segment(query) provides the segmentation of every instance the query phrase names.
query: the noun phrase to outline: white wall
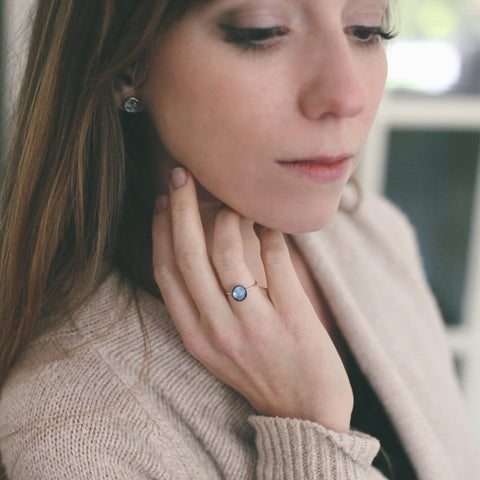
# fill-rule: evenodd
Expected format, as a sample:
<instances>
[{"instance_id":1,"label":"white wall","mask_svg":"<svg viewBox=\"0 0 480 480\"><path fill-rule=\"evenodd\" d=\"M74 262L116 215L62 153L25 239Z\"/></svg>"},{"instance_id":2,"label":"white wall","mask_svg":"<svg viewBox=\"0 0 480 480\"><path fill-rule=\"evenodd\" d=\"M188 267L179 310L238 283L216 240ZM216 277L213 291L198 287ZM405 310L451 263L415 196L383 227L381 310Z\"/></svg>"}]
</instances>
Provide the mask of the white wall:
<instances>
[{"instance_id":1,"label":"white wall","mask_svg":"<svg viewBox=\"0 0 480 480\"><path fill-rule=\"evenodd\" d=\"M8 136L8 120L20 85L20 81L25 62L29 28L30 24L29 19L29 15L35 0L3 0L3 38L1 44L1 53L4 64L4 82L2 120L2 145L4 151Z\"/></svg>"}]
</instances>

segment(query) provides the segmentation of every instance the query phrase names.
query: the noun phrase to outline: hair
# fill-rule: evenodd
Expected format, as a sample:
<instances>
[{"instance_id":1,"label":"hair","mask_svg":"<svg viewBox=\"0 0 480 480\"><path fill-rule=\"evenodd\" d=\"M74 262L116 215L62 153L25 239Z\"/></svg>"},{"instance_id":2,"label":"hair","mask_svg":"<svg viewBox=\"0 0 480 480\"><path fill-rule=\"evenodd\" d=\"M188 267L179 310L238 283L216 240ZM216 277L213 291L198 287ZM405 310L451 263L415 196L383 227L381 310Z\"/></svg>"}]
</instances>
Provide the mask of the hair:
<instances>
[{"instance_id":1,"label":"hair","mask_svg":"<svg viewBox=\"0 0 480 480\"><path fill-rule=\"evenodd\" d=\"M116 107L115 84L129 72L138 86L147 73L149 56L156 39L189 9L205 0L38 0L32 30L28 57L16 112L13 137L0 197L0 267L3 277L0 283L0 387L8 370L34 335L40 320L61 315L66 317L86 301L114 267L135 285L141 277L139 253L151 250L151 216L154 194L148 157L140 140L146 125L141 115L132 120Z\"/></svg>"},{"instance_id":2,"label":"hair","mask_svg":"<svg viewBox=\"0 0 480 480\"><path fill-rule=\"evenodd\" d=\"M139 82L144 73L150 49L156 38L198 0L38 0L31 35L29 53L15 118L13 138L1 191L0 243L0 268L3 277L0 283L0 386L9 368L33 336L39 319L68 313L84 302L113 267L117 267L129 278L139 278L137 258L142 243L148 248L153 197L147 161L143 153L132 146L138 139L141 121L129 122L117 108L114 95L116 82L129 70Z\"/></svg>"}]
</instances>

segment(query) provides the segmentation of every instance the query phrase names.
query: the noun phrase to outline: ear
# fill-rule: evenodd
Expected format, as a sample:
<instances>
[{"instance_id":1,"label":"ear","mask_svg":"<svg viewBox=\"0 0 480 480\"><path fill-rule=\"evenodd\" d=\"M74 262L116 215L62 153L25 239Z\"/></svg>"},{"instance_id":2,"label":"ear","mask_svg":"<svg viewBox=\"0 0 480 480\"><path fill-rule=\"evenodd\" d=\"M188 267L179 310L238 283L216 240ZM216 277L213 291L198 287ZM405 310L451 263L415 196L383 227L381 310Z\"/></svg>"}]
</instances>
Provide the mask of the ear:
<instances>
[{"instance_id":1,"label":"ear","mask_svg":"<svg viewBox=\"0 0 480 480\"><path fill-rule=\"evenodd\" d=\"M128 73L125 73L115 78L114 83L114 92L116 105L120 110L124 110L124 104L127 99L131 97L134 97L140 100L140 112L144 109L140 91L134 85L132 78Z\"/></svg>"}]
</instances>

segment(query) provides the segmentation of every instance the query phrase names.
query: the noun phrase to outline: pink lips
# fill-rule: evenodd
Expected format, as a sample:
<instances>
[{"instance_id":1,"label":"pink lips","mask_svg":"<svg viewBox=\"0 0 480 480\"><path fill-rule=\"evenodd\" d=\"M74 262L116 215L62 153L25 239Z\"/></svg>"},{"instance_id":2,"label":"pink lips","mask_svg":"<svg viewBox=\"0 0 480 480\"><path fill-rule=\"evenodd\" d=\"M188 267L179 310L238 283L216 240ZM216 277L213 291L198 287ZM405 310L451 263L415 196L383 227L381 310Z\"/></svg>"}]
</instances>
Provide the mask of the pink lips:
<instances>
[{"instance_id":1,"label":"pink lips","mask_svg":"<svg viewBox=\"0 0 480 480\"><path fill-rule=\"evenodd\" d=\"M337 156L325 156L299 160L277 161L277 164L288 171L288 172L301 177L305 177L318 182L333 182L343 180L350 172L350 161L354 155L346 154Z\"/></svg>"}]
</instances>

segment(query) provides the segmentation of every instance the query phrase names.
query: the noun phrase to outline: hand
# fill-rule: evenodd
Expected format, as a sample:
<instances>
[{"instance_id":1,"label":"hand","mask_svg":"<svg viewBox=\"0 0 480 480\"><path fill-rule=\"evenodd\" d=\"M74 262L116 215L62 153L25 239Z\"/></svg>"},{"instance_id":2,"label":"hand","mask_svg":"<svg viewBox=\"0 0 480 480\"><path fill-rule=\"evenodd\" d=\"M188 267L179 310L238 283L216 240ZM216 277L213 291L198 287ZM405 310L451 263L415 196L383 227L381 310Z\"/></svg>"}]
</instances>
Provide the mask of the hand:
<instances>
[{"instance_id":1,"label":"hand","mask_svg":"<svg viewBox=\"0 0 480 480\"><path fill-rule=\"evenodd\" d=\"M238 284L249 286L256 283L244 260L239 215L228 208L220 209L215 220L212 251L213 267L208 255L197 202L194 180L191 174L182 169L175 171L170 184L170 202L166 196L158 200L153 222L153 262L154 276L167 307L188 351L218 378L244 396L260 415L306 419L319 423L332 430L348 432L353 404L353 395L346 371L333 343L314 310L295 273L283 235L279 232L264 228L255 229L261 244L261 255L267 279L268 290L257 287L250 289L246 300L239 302L224 294Z\"/></svg>"}]
</instances>

